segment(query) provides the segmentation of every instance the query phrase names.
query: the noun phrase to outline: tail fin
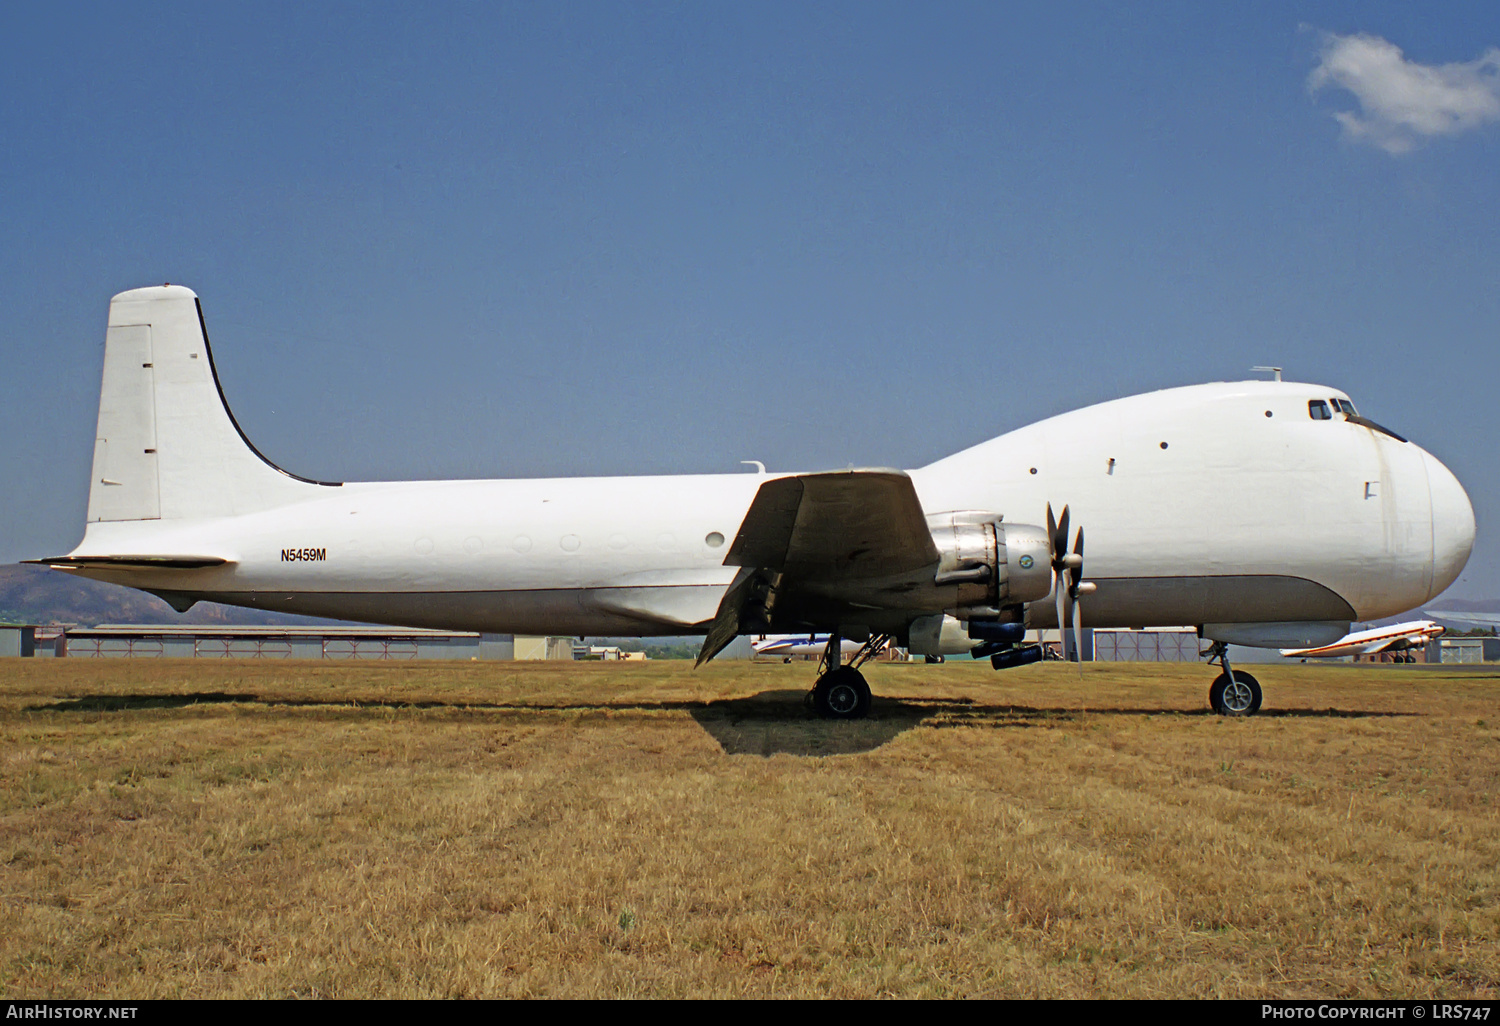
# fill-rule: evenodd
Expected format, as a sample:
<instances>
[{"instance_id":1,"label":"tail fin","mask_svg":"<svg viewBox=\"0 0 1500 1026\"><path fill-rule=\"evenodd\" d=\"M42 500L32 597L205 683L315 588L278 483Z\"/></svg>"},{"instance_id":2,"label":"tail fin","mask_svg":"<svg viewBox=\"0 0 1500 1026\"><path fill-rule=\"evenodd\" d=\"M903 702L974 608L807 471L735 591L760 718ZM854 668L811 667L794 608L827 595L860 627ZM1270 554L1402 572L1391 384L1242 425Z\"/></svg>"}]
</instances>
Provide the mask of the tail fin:
<instances>
[{"instance_id":1,"label":"tail fin","mask_svg":"<svg viewBox=\"0 0 1500 1026\"><path fill-rule=\"evenodd\" d=\"M285 472L261 455L243 434L222 396L197 296L188 288L167 285L133 290L114 296L110 307L88 513L88 522L213 517L254 512L316 496L317 485L337 484L311 481Z\"/></svg>"}]
</instances>

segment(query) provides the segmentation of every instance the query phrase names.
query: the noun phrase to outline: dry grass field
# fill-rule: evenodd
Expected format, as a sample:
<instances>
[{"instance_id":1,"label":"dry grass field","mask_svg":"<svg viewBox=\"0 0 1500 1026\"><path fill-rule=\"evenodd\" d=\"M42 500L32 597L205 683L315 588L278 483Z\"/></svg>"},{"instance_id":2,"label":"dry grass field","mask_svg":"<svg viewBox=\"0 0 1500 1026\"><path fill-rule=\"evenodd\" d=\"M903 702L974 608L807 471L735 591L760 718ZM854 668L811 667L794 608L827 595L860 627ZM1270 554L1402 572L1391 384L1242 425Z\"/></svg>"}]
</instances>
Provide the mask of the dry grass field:
<instances>
[{"instance_id":1,"label":"dry grass field","mask_svg":"<svg viewBox=\"0 0 1500 1026\"><path fill-rule=\"evenodd\" d=\"M985 665L871 666L875 718L861 723L821 723L802 707L811 665L565 664L10 660L0 663L0 997L562 996L1489 997L1500 993L1500 680L1495 673L1337 666L1260 668L1268 713L1244 722L1207 714L1205 666L1038 666L995 675Z\"/></svg>"}]
</instances>

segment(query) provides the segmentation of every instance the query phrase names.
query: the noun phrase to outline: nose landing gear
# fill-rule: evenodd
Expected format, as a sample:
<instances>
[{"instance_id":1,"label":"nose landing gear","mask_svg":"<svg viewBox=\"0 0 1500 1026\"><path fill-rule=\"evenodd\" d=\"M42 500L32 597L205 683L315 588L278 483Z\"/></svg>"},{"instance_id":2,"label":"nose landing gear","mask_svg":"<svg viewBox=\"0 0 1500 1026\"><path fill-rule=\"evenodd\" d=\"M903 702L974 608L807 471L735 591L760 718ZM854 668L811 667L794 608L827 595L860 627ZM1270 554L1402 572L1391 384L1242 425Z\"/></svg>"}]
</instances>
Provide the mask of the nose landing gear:
<instances>
[{"instance_id":1,"label":"nose landing gear","mask_svg":"<svg viewBox=\"0 0 1500 1026\"><path fill-rule=\"evenodd\" d=\"M1224 670L1214 681L1210 687L1209 698L1211 709L1220 715L1237 717L1254 715L1262 705L1262 690L1257 680L1245 671L1232 669L1227 656L1228 645L1224 642L1215 642L1210 650L1209 665L1217 660Z\"/></svg>"}]
</instances>

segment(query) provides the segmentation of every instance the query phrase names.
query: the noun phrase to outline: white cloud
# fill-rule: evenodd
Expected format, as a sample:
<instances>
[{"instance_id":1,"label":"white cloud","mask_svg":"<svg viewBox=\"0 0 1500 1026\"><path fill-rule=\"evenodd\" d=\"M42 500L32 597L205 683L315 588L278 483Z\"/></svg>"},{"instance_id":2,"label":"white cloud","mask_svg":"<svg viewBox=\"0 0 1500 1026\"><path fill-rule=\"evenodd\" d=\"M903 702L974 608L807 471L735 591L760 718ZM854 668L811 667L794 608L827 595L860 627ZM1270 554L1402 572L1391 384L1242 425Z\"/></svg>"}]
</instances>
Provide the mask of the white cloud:
<instances>
[{"instance_id":1,"label":"white cloud","mask_svg":"<svg viewBox=\"0 0 1500 1026\"><path fill-rule=\"evenodd\" d=\"M1315 92L1330 85L1350 91L1359 103L1360 110L1334 113L1349 139L1375 145L1392 154L1404 154L1431 137L1457 134L1500 119L1500 48L1490 48L1473 62L1426 66L1406 59L1400 48L1380 37L1361 34L1345 36L1325 35L1319 63L1309 76L1308 87Z\"/></svg>"}]
</instances>

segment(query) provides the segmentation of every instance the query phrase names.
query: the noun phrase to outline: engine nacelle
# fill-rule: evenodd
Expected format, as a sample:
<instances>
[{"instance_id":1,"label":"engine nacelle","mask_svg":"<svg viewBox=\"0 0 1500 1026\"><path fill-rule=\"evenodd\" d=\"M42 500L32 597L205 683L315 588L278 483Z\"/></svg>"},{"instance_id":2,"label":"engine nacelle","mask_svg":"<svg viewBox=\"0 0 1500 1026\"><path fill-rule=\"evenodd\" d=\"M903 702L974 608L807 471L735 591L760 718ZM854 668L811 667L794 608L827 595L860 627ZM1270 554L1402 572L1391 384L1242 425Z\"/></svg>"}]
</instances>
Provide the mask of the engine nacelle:
<instances>
[{"instance_id":1,"label":"engine nacelle","mask_svg":"<svg viewBox=\"0 0 1500 1026\"><path fill-rule=\"evenodd\" d=\"M1000 515L979 511L955 511L927 516L927 523L941 558L933 582L942 592L943 606L952 616L967 620L994 620L1002 618L1001 606L1019 605L1046 597L1052 589L1050 544L1046 531L1037 525L1004 524Z\"/></svg>"}]
</instances>

